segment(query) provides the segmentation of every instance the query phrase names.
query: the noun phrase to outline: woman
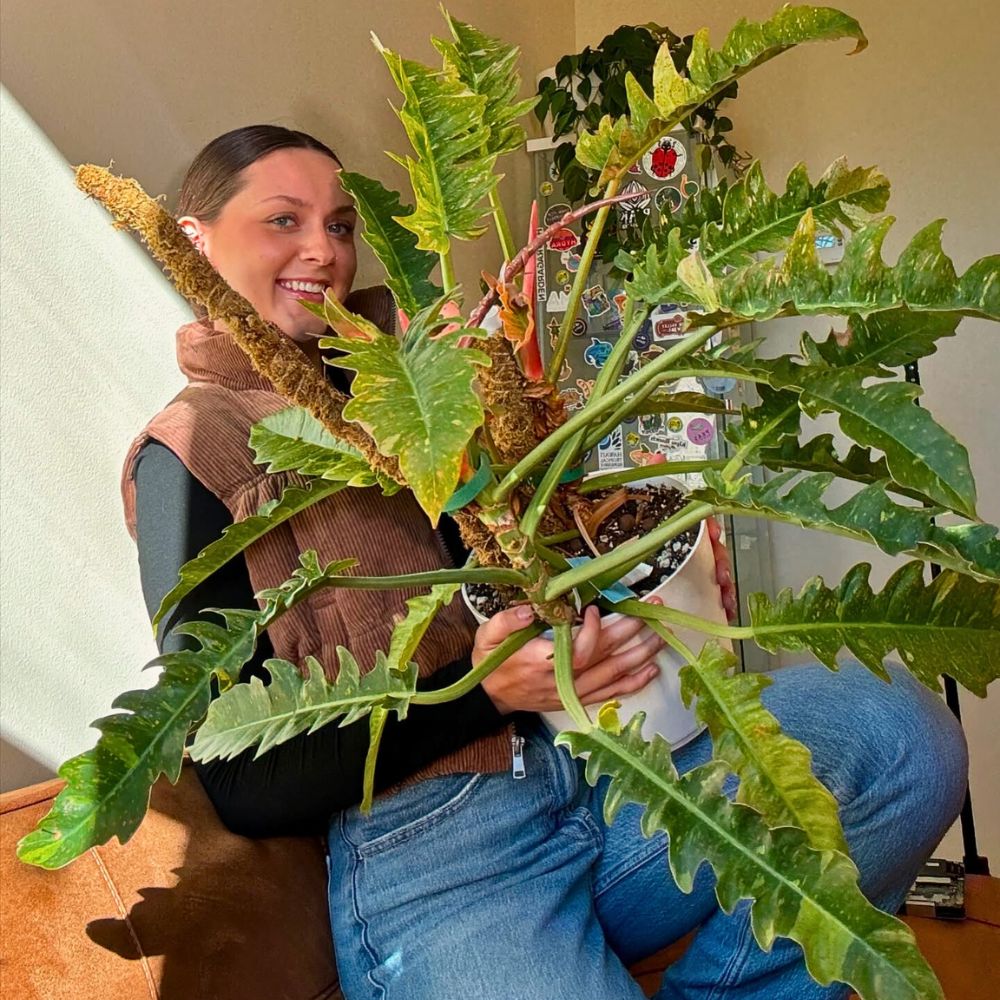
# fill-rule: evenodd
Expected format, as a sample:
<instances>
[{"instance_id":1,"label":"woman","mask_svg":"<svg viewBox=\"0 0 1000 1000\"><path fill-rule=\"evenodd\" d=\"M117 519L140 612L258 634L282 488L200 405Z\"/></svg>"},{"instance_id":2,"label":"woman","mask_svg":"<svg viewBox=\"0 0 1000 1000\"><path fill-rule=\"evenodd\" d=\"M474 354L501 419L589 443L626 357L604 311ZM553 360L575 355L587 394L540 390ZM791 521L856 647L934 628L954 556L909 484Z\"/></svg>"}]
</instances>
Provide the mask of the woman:
<instances>
[{"instance_id":1,"label":"woman","mask_svg":"<svg viewBox=\"0 0 1000 1000\"><path fill-rule=\"evenodd\" d=\"M689 896L679 892L666 866L664 837L643 838L636 809L628 806L610 826L601 817L606 784L588 788L578 763L554 747L533 713L558 707L547 641L534 639L464 698L446 705L413 707L406 720L386 726L375 783L381 794L369 819L357 811L367 734L366 722L289 741L253 763L251 753L198 768L203 782L224 821L237 832L260 835L328 828L331 918L343 988L348 999L641 997L625 966L703 924L695 943L666 976L660 997L805 997L844 994L820 989L805 973L797 947L782 941L767 955L752 941L745 907L728 917L719 910L706 869ZM816 771L841 802L845 830L869 897L886 908L897 907L916 871L958 811L965 785L965 754L960 732L941 702L901 673L890 687L860 668L847 668L838 679L819 666L779 671L765 701L790 733L812 747ZM261 125L223 135L198 155L181 189L180 224L224 278L318 364L323 323L299 305L299 299L348 298L355 271L354 208L338 182L339 160L309 135ZM141 434L129 455L123 480L127 514L137 536L144 593L151 612L175 581L178 568L236 517L246 516L295 477L265 476L245 448L251 422L283 405L226 333L199 321L178 332L178 360L192 384ZM316 548L322 560L359 555L365 573L416 571L449 562L437 538L407 493L386 498L371 490L343 490L281 526L190 595L163 626L163 634L204 607L252 607L252 592L289 577L299 549ZM327 590L265 635L244 679L273 653L296 661L311 653L331 668L333 646L342 642L365 663L385 645L406 593ZM637 690L654 676L655 637L626 648L642 624L626 618L606 628L589 608L574 646L578 692L588 705ZM449 684L530 619L530 611L511 608L474 631L457 602L434 622L420 653L421 687ZM389 328L391 312L385 292L368 290L348 303ZM684 772L711 756L704 734L674 755ZM513 728L524 743L525 779L511 774ZM327 372L347 392L342 372ZM163 649L184 640L162 637Z\"/></svg>"}]
</instances>

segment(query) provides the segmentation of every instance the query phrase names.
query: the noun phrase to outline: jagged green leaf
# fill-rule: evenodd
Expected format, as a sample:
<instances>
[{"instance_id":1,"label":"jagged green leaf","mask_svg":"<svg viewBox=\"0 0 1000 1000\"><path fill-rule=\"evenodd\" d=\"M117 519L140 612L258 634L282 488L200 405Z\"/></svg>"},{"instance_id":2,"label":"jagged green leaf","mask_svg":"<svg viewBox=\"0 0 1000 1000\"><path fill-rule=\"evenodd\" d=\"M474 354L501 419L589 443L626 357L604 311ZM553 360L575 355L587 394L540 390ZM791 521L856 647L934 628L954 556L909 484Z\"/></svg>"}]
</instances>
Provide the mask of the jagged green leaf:
<instances>
[{"instance_id":1,"label":"jagged green leaf","mask_svg":"<svg viewBox=\"0 0 1000 1000\"><path fill-rule=\"evenodd\" d=\"M757 390L761 400L759 405L753 407L741 406L741 421L727 426L724 432L726 437L737 449L742 461L746 464L755 462L762 447L790 440L797 440L801 419L798 396L794 392L770 389L767 385L759 384Z\"/></svg>"},{"instance_id":2,"label":"jagged green leaf","mask_svg":"<svg viewBox=\"0 0 1000 1000\"><path fill-rule=\"evenodd\" d=\"M412 214L412 206L402 204L399 193L387 189L378 181L357 173L342 171L340 175L342 186L354 198L355 204L365 224L363 237L386 269L386 284L392 292L398 307L409 318L441 296L441 290L429 279L438 258L425 250L418 249L416 235L400 224L396 219Z\"/></svg>"},{"instance_id":3,"label":"jagged green leaf","mask_svg":"<svg viewBox=\"0 0 1000 1000\"><path fill-rule=\"evenodd\" d=\"M293 470L303 475L338 482L354 487L379 486L385 495L391 495L400 489L398 484L372 470L364 456L354 448L335 437L308 411L299 407L290 407L265 417L251 428L250 446L255 452L255 463L266 464L268 473Z\"/></svg>"},{"instance_id":4,"label":"jagged green leaf","mask_svg":"<svg viewBox=\"0 0 1000 1000\"><path fill-rule=\"evenodd\" d=\"M788 826L770 830L756 810L728 800L721 790L728 768L716 760L678 776L667 743L657 736L648 744L641 737L642 715L636 716L622 732L605 712L601 719L609 728L561 734L556 739L575 755L588 754L586 777L592 785L604 774L612 778L604 805L609 823L627 801L643 806L641 825L646 836L665 830L669 838L669 863L675 880L682 891L690 891L699 866L706 859L716 873L716 894L723 909L730 913L740 899L753 899L750 916L753 933L761 947L768 950L778 935L800 943L808 971L819 983L846 982L865 1000L927 1000L943 996L934 976L923 959L907 926L869 904L857 886L857 871L849 859L837 851L817 851L810 847L803 831Z\"/></svg>"},{"instance_id":5,"label":"jagged green leaf","mask_svg":"<svg viewBox=\"0 0 1000 1000\"><path fill-rule=\"evenodd\" d=\"M878 594L869 585L870 564L854 565L835 590L827 587L819 576L809 580L797 597L787 588L772 601L765 593L750 594L749 603L754 641L767 651L808 650L829 667L836 668L836 654L845 647L863 663L884 677L883 659L896 649L908 669L931 689L939 689L938 676L948 674L977 695L985 697L987 685L1000 676L1000 583L979 581L947 569L929 583L924 583L924 565L911 561L896 571Z\"/></svg>"},{"instance_id":6,"label":"jagged green leaf","mask_svg":"<svg viewBox=\"0 0 1000 1000\"><path fill-rule=\"evenodd\" d=\"M832 333L824 342L816 343L804 334L801 347L804 357L815 362L823 362L833 367L868 366L877 374L886 369L896 368L935 353L937 339L953 336L962 317L955 313L929 313L911 312L906 308L874 313L866 317L850 315L845 333Z\"/></svg>"},{"instance_id":7,"label":"jagged green leaf","mask_svg":"<svg viewBox=\"0 0 1000 1000\"><path fill-rule=\"evenodd\" d=\"M624 117L614 121L606 116L596 132L581 136L577 148L577 157L586 167L601 170L600 187L623 173L655 142L707 101L729 87L752 69L799 44L814 41L853 38L857 40L856 52L864 48L867 42L859 24L852 17L831 8L804 6L785 6L766 21L756 23L741 19L730 31L720 50L711 50L707 28L695 33L687 65L682 73L676 69L668 42L662 45L654 62L652 103L656 105L656 117L636 93L629 94L629 107L640 112L631 120Z\"/></svg>"},{"instance_id":8,"label":"jagged green leaf","mask_svg":"<svg viewBox=\"0 0 1000 1000\"><path fill-rule=\"evenodd\" d=\"M814 849L848 852L834 797L812 773L810 750L782 732L778 720L762 705L761 694L772 682L767 673L733 672L737 658L713 640L705 644L698 656L680 671L681 693L687 705L696 698L696 716L708 726L713 742L713 754L740 778L737 800L759 811L768 827L793 826L803 829Z\"/></svg>"},{"instance_id":9,"label":"jagged green leaf","mask_svg":"<svg viewBox=\"0 0 1000 1000\"><path fill-rule=\"evenodd\" d=\"M846 241L842 262L829 270L820 259L815 246L816 228L812 211L805 212L780 264L772 258L744 266L714 279L708 292L699 284L685 287L685 294L709 310L695 321L711 324L766 320L780 315L812 314L864 315L907 307L911 312L954 313L1000 320L1000 256L987 257L973 264L961 279L941 246L942 220L935 221L916 234L892 268L881 259L881 246L894 220L891 216L861 228Z\"/></svg>"},{"instance_id":10,"label":"jagged green leaf","mask_svg":"<svg viewBox=\"0 0 1000 1000\"><path fill-rule=\"evenodd\" d=\"M744 175L720 196L710 188L704 188L695 198L689 199L680 218L654 235L642 257L626 257L619 266L634 274L625 289L631 297L653 304L676 299L683 289L676 272L693 240L697 240L700 254L710 272L718 278L730 267L751 263L756 253L783 251L809 209L818 223L828 229L853 231L885 208L889 194L889 181L877 168L849 168L843 157L834 162L815 184L811 184L804 164L799 164L790 171L783 194L770 191L758 161L753 163Z\"/></svg>"},{"instance_id":11,"label":"jagged green leaf","mask_svg":"<svg viewBox=\"0 0 1000 1000\"><path fill-rule=\"evenodd\" d=\"M460 583L438 584L431 588L430 593L406 600L408 610L406 616L393 628L387 659L391 669L400 669L412 659L423 636L439 610L451 603L455 595L462 588Z\"/></svg>"},{"instance_id":12,"label":"jagged green leaf","mask_svg":"<svg viewBox=\"0 0 1000 1000\"><path fill-rule=\"evenodd\" d=\"M893 502L885 493L886 484L879 483L867 486L838 506L827 507L822 498L835 477L828 473L808 473L792 485L799 473L793 470L778 475L764 485L753 485L748 475L736 481L728 481L709 468L704 474L706 487L691 492L691 499L701 500L735 514L767 517L872 543L891 555L908 554L983 580L1000 580L1000 543L995 526L983 523L946 525L934 524L937 508L904 507Z\"/></svg>"},{"instance_id":13,"label":"jagged green leaf","mask_svg":"<svg viewBox=\"0 0 1000 1000\"><path fill-rule=\"evenodd\" d=\"M327 680L322 667L314 657L306 657L306 677L293 664L277 658L264 662L272 680L266 685L257 677L229 689L213 701L190 750L194 760L231 759L256 744L255 759L272 748L304 732L311 733L339 718L341 725L349 725L376 707L395 710L401 719L405 716L410 699L416 690L417 667L411 663L401 670L391 669L383 652L377 652L374 667L362 675L356 660L345 648L337 647L339 670L335 681Z\"/></svg>"},{"instance_id":14,"label":"jagged green leaf","mask_svg":"<svg viewBox=\"0 0 1000 1000\"><path fill-rule=\"evenodd\" d=\"M95 747L63 763L58 773L67 783L44 818L18 844L18 857L24 862L48 869L61 868L89 849L117 837L122 844L130 840L147 811L151 786L162 773L175 783L179 776L187 734L209 708L212 674L235 675L253 653L258 632L256 614L244 611L223 611L225 627L209 622L191 622L175 630L198 639L201 648L166 654L151 662L163 668L153 688L126 692L116 698L111 707L123 710L93 722L101 734Z\"/></svg>"},{"instance_id":15,"label":"jagged green leaf","mask_svg":"<svg viewBox=\"0 0 1000 1000\"><path fill-rule=\"evenodd\" d=\"M892 479L925 495L935 502L968 517L975 517L976 490L967 450L947 431L939 425L925 408L915 405L915 400L922 392L919 386L898 380L863 385L863 374L852 368L808 370L797 378L802 388L798 403L811 418L825 412L836 412L843 433L862 446L876 448L883 452Z\"/></svg>"},{"instance_id":16,"label":"jagged green leaf","mask_svg":"<svg viewBox=\"0 0 1000 1000\"><path fill-rule=\"evenodd\" d=\"M482 234L483 202L498 182L493 170L496 154L482 155L490 140L490 131L484 117L487 98L469 91L465 84L452 76L406 59L383 47L376 37L375 44L385 59L394 80L404 99L397 112L417 157L389 155L407 169L416 201L414 212L396 217L400 225L417 235L417 248L443 254L448 252L451 238L473 239Z\"/></svg>"},{"instance_id":17,"label":"jagged green leaf","mask_svg":"<svg viewBox=\"0 0 1000 1000\"><path fill-rule=\"evenodd\" d=\"M282 493L281 498L263 505L257 513L234 523L224 529L221 537L207 546L193 559L180 567L178 583L164 596L152 620L154 631L161 621L183 598L218 569L277 526L318 501L334 494L345 487L346 483L333 481L313 481L304 487L288 486Z\"/></svg>"},{"instance_id":18,"label":"jagged green leaf","mask_svg":"<svg viewBox=\"0 0 1000 1000\"><path fill-rule=\"evenodd\" d=\"M841 478L864 484L882 483L887 490L910 497L930 506L934 503L925 495L916 490L902 486L892 480L884 457L874 459L870 450L856 445L851 446L846 456L841 457L837 453L832 434L822 434L804 443L795 438L785 438L780 445L763 447L757 452L757 462L777 472L792 469L814 472L829 472Z\"/></svg>"},{"instance_id":19,"label":"jagged green leaf","mask_svg":"<svg viewBox=\"0 0 1000 1000\"><path fill-rule=\"evenodd\" d=\"M445 67L473 93L486 98L484 121L490 133L483 151L489 156L518 150L526 140L526 133L516 120L531 111L538 102L538 96L517 102L521 82L517 69L520 48L491 37L476 28L453 17L446 10L444 14L454 41L433 38L432 42L444 58Z\"/></svg>"},{"instance_id":20,"label":"jagged green leaf","mask_svg":"<svg viewBox=\"0 0 1000 1000\"><path fill-rule=\"evenodd\" d=\"M476 365L489 365L489 358L478 350L459 346L458 340L479 333L464 327L444 332L455 320L441 316L444 299L414 316L401 340L381 333L344 309L336 300L328 298L324 308L327 321L341 336L321 340L319 344L342 352L329 363L357 372L352 385L353 397L343 410L344 418L359 423L373 438L382 454L399 457L401 470L416 499L434 523L457 485L463 452L473 432L483 422L483 408L473 385Z\"/></svg>"}]
</instances>

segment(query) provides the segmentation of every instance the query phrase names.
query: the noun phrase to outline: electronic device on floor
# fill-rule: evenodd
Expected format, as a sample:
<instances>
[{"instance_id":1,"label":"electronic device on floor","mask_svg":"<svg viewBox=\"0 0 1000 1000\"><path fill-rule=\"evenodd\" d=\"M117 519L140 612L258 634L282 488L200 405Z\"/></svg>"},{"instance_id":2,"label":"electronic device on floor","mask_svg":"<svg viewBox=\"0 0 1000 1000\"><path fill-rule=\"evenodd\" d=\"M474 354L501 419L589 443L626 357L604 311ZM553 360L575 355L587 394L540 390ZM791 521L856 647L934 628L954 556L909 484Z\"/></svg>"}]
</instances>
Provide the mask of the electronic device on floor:
<instances>
[{"instance_id":1,"label":"electronic device on floor","mask_svg":"<svg viewBox=\"0 0 1000 1000\"><path fill-rule=\"evenodd\" d=\"M965 869L963 863L933 858L925 862L900 911L905 915L929 917L948 920L960 920L965 918Z\"/></svg>"}]
</instances>

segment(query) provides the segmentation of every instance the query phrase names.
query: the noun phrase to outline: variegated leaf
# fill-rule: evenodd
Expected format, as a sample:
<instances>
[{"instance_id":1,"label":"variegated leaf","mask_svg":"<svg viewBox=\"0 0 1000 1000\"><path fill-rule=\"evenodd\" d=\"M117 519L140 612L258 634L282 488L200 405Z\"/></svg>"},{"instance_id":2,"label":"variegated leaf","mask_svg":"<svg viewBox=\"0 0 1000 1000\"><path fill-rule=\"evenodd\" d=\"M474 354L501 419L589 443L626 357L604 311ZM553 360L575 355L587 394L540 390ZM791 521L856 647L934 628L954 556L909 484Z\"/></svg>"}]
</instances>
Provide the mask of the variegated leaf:
<instances>
[{"instance_id":1,"label":"variegated leaf","mask_svg":"<svg viewBox=\"0 0 1000 1000\"><path fill-rule=\"evenodd\" d=\"M883 662L895 649L910 672L934 690L939 690L939 676L947 674L981 697L985 697L987 685L1000 677L1000 584L994 581L981 582L947 569L929 583L924 582L924 564L912 561L896 571L878 594L872 591L868 578L871 567L866 562L853 567L835 589L828 588L818 576L809 581L796 597L790 589L783 590L773 602L767 594L753 593L748 598L754 641L767 651L807 650L831 668L836 667L836 656L843 647L872 670L886 677Z\"/></svg>"},{"instance_id":2,"label":"variegated leaf","mask_svg":"<svg viewBox=\"0 0 1000 1000\"><path fill-rule=\"evenodd\" d=\"M609 824L623 804L634 801L643 807L641 826L647 837L664 830L668 836L670 869L681 891L691 891L697 869L706 860L716 873L716 894L723 909L731 913L739 900L751 898L751 926L758 945L768 950L778 935L800 943L808 971L819 983L846 982L865 1000L941 1000L941 990L905 925L871 905L858 888L855 865L838 851L815 851L801 830L788 826L770 830L756 811L727 799L721 789L728 768L716 760L678 776L665 741L657 736L649 744L641 738L641 713L622 732L611 713L602 713L602 728L559 734L557 740L577 756L587 753L586 778L593 785L602 774L612 777L604 806Z\"/></svg>"}]
</instances>

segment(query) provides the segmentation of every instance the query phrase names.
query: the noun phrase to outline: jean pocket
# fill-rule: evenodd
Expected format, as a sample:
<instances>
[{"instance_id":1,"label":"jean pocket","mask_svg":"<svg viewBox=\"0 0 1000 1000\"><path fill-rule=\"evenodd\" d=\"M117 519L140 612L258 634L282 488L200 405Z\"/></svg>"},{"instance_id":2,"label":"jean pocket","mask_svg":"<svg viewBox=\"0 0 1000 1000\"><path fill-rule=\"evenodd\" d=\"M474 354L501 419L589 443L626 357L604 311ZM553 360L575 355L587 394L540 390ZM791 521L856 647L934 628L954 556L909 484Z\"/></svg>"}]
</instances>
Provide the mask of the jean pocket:
<instances>
[{"instance_id":1,"label":"jean pocket","mask_svg":"<svg viewBox=\"0 0 1000 1000\"><path fill-rule=\"evenodd\" d=\"M368 818L357 816L352 823L351 837L360 856L370 857L407 842L420 833L441 823L469 805L477 789L486 776L481 773L462 773L426 779L403 789L380 802L376 800L373 814ZM377 816L380 804L385 811L384 815Z\"/></svg>"}]
</instances>

